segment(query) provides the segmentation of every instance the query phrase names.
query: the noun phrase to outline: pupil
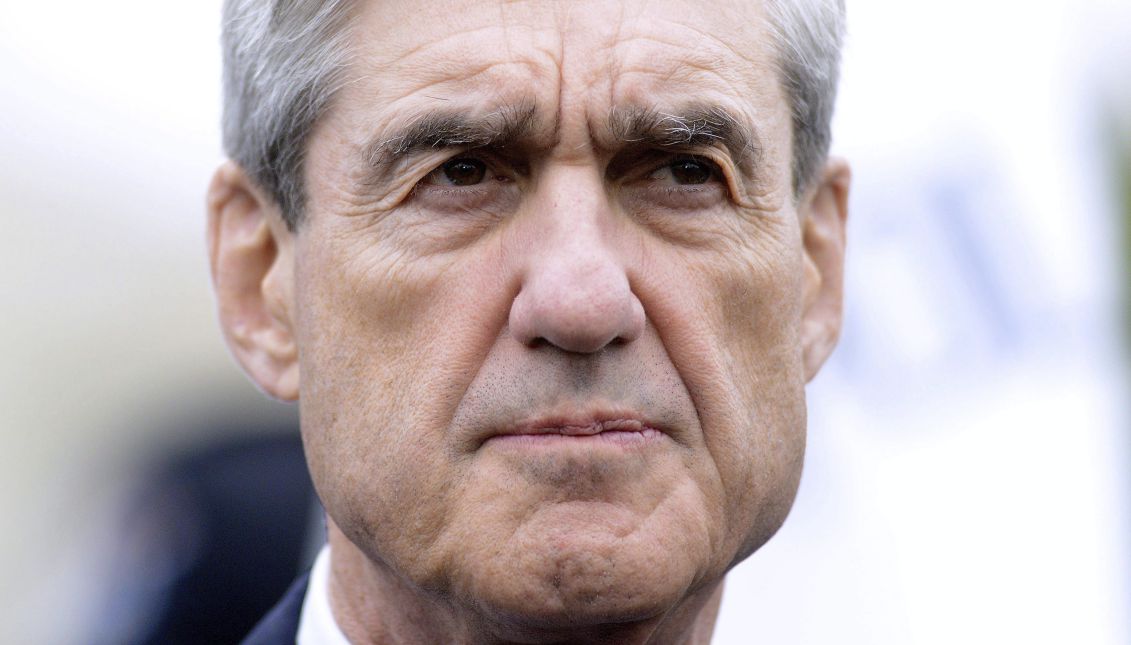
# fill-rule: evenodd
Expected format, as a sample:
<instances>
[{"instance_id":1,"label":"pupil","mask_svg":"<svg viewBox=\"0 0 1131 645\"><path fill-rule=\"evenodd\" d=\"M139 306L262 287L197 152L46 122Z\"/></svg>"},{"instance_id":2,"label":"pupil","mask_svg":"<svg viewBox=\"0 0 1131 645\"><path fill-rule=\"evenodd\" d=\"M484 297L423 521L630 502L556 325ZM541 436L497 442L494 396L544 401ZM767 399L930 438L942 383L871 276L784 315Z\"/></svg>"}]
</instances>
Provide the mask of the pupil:
<instances>
[{"instance_id":1,"label":"pupil","mask_svg":"<svg viewBox=\"0 0 1131 645\"><path fill-rule=\"evenodd\" d=\"M677 183L682 184L702 184L707 182L711 176L711 170L707 165L701 162L693 160L678 160L671 167L672 174Z\"/></svg>"},{"instance_id":2,"label":"pupil","mask_svg":"<svg viewBox=\"0 0 1131 645\"><path fill-rule=\"evenodd\" d=\"M474 159L455 159L444 164L443 168L445 176L454 186L468 186L478 184L484 179L486 172L486 165L479 161Z\"/></svg>"}]
</instances>

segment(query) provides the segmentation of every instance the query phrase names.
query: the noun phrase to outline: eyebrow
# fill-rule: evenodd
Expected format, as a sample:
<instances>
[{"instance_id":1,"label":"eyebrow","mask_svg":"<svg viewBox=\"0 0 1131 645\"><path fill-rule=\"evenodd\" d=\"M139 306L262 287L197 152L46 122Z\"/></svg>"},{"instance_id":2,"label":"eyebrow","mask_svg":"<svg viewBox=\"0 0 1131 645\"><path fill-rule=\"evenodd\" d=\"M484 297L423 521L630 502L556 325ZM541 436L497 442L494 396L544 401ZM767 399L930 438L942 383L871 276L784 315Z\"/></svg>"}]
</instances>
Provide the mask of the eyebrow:
<instances>
[{"instance_id":1,"label":"eyebrow","mask_svg":"<svg viewBox=\"0 0 1131 645\"><path fill-rule=\"evenodd\" d=\"M427 151L458 147L471 148L491 147L502 149L511 146L517 146L530 137L537 125L537 109L533 102L526 101L518 104L503 106L485 115L476 117L463 110L441 110L423 113L392 133L367 145L364 154L369 166L377 171L399 160Z\"/></svg>"},{"instance_id":2,"label":"eyebrow","mask_svg":"<svg viewBox=\"0 0 1131 645\"><path fill-rule=\"evenodd\" d=\"M423 152L455 148L521 149L532 145L531 139L540 125L537 107L533 101L527 101L501 106L489 113L477 116L465 109L440 109L421 113L393 131L363 146L362 153L367 167L368 183L377 181L393 169L395 163ZM607 132L602 138L590 133L594 142L603 139L617 149L625 146L682 149L721 144L728 152L738 167L751 174L763 151L758 134L722 106L693 104L675 111L639 106L613 107L606 124ZM552 141L556 132L549 135Z\"/></svg>"},{"instance_id":3,"label":"eyebrow","mask_svg":"<svg viewBox=\"0 0 1131 645\"><path fill-rule=\"evenodd\" d=\"M760 138L754 129L745 125L730 112L721 106L709 105L691 105L677 111L670 112L652 108L638 107L614 108L609 117L608 128L614 139L620 143L662 148L691 148L716 144L724 146L737 164L747 169L760 158L763 150Z\"/></svg>"}]
</instances>

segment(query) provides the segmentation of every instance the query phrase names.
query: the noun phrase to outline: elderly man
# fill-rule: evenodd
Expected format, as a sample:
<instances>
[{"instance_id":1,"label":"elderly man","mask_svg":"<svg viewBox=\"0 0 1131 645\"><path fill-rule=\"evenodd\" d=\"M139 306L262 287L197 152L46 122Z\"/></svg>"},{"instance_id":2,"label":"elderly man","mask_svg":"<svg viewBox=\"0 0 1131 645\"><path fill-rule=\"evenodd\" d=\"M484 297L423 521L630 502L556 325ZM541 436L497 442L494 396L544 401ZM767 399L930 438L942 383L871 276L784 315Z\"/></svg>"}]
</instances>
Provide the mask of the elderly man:
<instances>
[{"instance_id":1,"label":"elderly man","mask_svg":"<svg viewBox=\"0 0 1131 645\"><path fill-rule=\"evenodd\" d=\"M209 249L222 326L232 352L253 380L274 398L299 401L303 440L313 480L326 509L329 542L311 572L248 639L252 642L355 643L705 643L710 639L726 572L765 543L785 519L798 486L805 441L805 387L830 353L839 333L848 169L826 159L843 20L839 0L640 1L228 0L225 9L225 144L232 161L219 168L208 192Z\"/></svg>"}]
</instances>

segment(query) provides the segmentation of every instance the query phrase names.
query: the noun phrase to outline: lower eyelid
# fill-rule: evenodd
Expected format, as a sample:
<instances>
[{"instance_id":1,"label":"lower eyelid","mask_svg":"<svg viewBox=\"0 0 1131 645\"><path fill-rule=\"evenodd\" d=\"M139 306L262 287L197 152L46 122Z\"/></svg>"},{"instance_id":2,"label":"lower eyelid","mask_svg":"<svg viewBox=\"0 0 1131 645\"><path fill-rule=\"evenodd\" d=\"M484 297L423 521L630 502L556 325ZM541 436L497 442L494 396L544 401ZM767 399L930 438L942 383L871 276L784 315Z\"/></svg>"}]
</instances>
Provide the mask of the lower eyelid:
<instances>
[{"instance_id":1,"label":"lower eyelid","mask_svg":"<svg viewBox=\"0 0 1131 645\"><path fill-rule=\"evenodd\" d=\"M413 191L414 194L425 198L452 199L466 199L480 197L486 195L489 191L488 186L476 185L463 187L441 184L427 184L421 183L416 186Z\"/></svg>"},{"instance_id":2,"label":"lower eyelid","mask_svg":"<svg viewBox=\"0 0 1131 645\"><path fill-rule=\"evenodd\" d=\"M696 210L709 208L718 204L725 200L730 193L723 182L712 182L706 184L682 186L678 185L666 185L646 184L629 191L626 196L630 203L641 205L647 204L664 209L683 210Z\"/></svg>"},{"instance_id":3,"label":"lower eyelid","mask_svg":"<svg viewBox=\"0 0 1131 645\"><path fill-rule=\"evenodd\" d=\"M458 187L427 185L419 185L415 188L413 197L419 208L440 213L462 213L471 210L476 211L483 210L500 213L508 212L516 207L519 196L515 190L513 182L496 182L492 181L479 185L464 187Z\"/></svg>"},{"instance_id":4,"label":"lower eyelid","mask_svg":"<svg viewBox=\"0 0 1131 645\"><path fill-rule=\"evenodd\" d=\"M487 190L481 186L466 186L466 187L442 185L429 185L424 188L435 195L444 196L467 196L484 194Z\"/></svg>"}]
</instances>

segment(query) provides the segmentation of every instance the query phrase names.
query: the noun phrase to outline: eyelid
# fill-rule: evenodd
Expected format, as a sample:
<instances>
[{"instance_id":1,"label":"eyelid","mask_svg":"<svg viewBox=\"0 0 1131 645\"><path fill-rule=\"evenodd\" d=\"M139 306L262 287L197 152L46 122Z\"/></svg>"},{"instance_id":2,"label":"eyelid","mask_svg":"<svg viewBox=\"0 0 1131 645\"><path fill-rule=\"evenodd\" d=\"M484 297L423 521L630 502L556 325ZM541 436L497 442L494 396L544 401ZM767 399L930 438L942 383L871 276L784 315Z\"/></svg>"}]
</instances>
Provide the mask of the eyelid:
<instances>
[{"instance_id":1,"label":"eyelid","mask_svg":"<svg viewBox=\"0 0 1131 645\"><path fill-rule=\"evenodd\" d=\"M711 165L715 175L713 181L709 181L704 184L663 186L662 190L676 192L695 192L711 185L721 188L730 202L739 207L753 207L747 182L749 178L745 175L727 151L709 146L708 148L676 150L665 148L650 148L634 155L630 158L612 162L620 167L620 172L615 171L611 163L609 170L609 177L629 185L645 182L657 189L662 189L653 182L648 181L649 176L673 163L680 158L695 158Z\"/></svg>"},{"instance_id":2,"label":"eyelid","mask_svg":"<svg viewBox=\"0 0 1131 645\"><path fill-rule=\"evenodd\" d=\"M520 172L516 165L494 151L481 147L460 149L436 150L436 155L427 161L426 171L414 182L406 198L414 200L419 208L432 212L443 214L493 213L497 215L514 210L518 193L515 184ZM436 179L437 173L442 173L446 164L459 159L477 160L486 166L486 174L478 183L460 186L448 183L442 178Z\"/></svg>"},{"instance_id":3,"label":"eyelid","mask_svg":"<svg viewBox=\"0 0 1131 645\"><path fill-rule=\"evenodd\" d=\"M476 157L462 154L447 158L439 164L433 167L418 183L418 185L424 185L442 187L446 189L465 189L474 187L479 183L468 186L463 186L446 183L442 176L445 171L445 167L454 161L467 159L482 162L485 168L485 172L482 182L494 178L495 172L490 163Z\"/></svg>"},{"instance_id":4,"label":"eyelid","mask_svg":"<svg viewBox=\"0 0 1131 645\"><path fill-rule=\"evenodd\" d=\"M478 160L485 164L489 173L495 176L502 176L514 180L527 172L525 166L519 159L509 157L494 149L488 146L466 148L453 148L430 167L417 183L422 184L435 173L441 170L445 164L458 159L465 158Z\"/></svg>"},{"instance_id":5,"label":"eyelid","mask_svg":"<svg viewBox=\"0 0 1131 645\"><path fill-rule=\"evenodd\" d=\"M467 159L479 161L485 165L486 171L485 181L491 179L500 174L497 161L490 156L483 153L481 148L472 148L459 150L445 156L434 164L430 168L416 183L416 187L425 186L437 186L447 189L466 190L479 185L465 186L456 186L432 181L437 174L443 172L444 166L456 160Z\"/></svg>"},{"instance_id":6,"label":"eyelid","mask_svg":"<svg viewBox=\"0 0 1131 645\"><path fill-rule=\"evenodd\" d=\"M725 177L727 166L724 153L708 148L684 148L652 146L643 146L635 148L631 146L616 154L607 165L605 174L608 179L620 183L628 183L645 180L650 176L682 158L699 160L706 163L719 172L720 178Z\"/></svg>"},{"instance_id":7,"label":"eyelid","mask_svg":"<svg viewBox=\"0 0 1131 645\"><path fill-rule=\"evenodd\" d=\"M686 150L659 148L653 148L636 155L634 159L625 159L614 163L619 169L610 164L610 176L615 178L619 175L625 183L657 181L655 175L668 169L681 160L690 160L707 165L710 169L712 176L706 183L716 183L726 187L728 193L733 193L733 164L729 163L729 158L722 152L708 149ZM680 185L675 189L685 189L695 185L686 186Z\"/></svg>"},{"instance_id":8,"label":"eyelid","mask_svg":"<svg viewBox=\"0 0 1131 645\"><path fill-rule=\"evenodd\" d=\"M705 155L693 153L677 153L671 155L647 174L650 176L662 170L671 168L674 164L683 161L693 161L697 163L702 163L708 166L713 176L720 181L725 183L725 174L721 165L713 159Z\"/></svg>"},{"instance_id":9,"label":"eyelid","mask_svg":"<svg viewBox=\"0 0 1131 645\"><path fill-rule=\"evenodd\" d=\"M717 175L717 179L726 189L728 194L733 201L739 204L746 204L748 200L748 195L741 171L738 167L735 160L725 151L713 148L709 148L689 153L694 157L702 159L712 164Z\"/></svg>"}]
</instances>

